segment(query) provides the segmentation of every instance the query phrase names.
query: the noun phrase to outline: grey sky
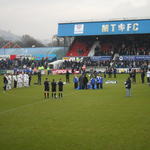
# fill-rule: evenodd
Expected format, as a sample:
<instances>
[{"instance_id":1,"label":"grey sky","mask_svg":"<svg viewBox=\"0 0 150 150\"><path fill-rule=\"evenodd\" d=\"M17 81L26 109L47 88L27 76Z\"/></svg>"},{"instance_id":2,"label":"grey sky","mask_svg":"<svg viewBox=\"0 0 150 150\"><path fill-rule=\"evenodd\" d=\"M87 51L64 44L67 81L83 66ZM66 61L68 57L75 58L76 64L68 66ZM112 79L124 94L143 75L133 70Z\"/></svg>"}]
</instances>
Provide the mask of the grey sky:
<instances>
[{"instance_id":1,"label":"grey sky","mask_svg":"<svg viewBox=\"0 0 150 150\"><path fill-rule=\"evenodd\" d=\"M0 0L0 29L6 30L19 35L29 34L39 39L48 39L52 37L52 35L57 33L57 23L62 22L69 21L92 20L96 20L116 18L139 17L146 17L144 18L150 17L150 0Z\"/></svg>"}]
</instances>

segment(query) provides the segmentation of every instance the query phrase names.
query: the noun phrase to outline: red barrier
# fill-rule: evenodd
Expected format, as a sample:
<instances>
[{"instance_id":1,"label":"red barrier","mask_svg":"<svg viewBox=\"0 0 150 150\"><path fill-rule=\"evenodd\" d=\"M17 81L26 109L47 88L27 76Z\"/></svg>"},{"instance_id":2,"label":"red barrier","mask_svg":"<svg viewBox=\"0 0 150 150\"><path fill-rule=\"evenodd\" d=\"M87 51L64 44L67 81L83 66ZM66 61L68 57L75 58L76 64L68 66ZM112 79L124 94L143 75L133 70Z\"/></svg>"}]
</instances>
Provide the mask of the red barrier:
<instances>
[{"instance_id":1,"label":"red barrier","mask_svg":"<svg viewBox=\"0 0 150 150\"><path fill-rule=\"evenodd\" d=\"M16 57L16 55L10 55L10 60L14 60Z\"/></svg>"},{"instance_id":2,"label":"red barrier","mask_svg":"<svg viewBox=\"0 0 150 150\"><path fill-rule=\"evenodd\" d=\"M67 70L70 72L68 73L72 73L72 69L56 69L52 69L52 74L66 74ZM76 74L80 74L78 73L80 72L75 70L74 73Z\"/></svg>"}]
</instances>

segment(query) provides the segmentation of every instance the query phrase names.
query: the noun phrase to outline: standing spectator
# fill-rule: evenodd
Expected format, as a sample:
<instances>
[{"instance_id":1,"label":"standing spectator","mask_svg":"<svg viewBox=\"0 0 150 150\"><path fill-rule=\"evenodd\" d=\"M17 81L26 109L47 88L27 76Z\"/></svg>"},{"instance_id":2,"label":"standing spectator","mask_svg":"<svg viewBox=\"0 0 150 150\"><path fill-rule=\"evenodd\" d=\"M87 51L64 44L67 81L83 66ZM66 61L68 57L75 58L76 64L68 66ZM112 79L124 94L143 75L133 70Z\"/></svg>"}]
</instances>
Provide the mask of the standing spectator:
<instances>
[{"instance_id":1,"label":"standing spectator","mask_svg":"<svg viewBox=\"0 0 150 150\"><path fill-rule=\"evenodd\" d=\"M135 69L132 73L132 79L133 83L136 83L136 71Z\"/></svg>"},{"instance_id":2,"label":"standing spectator","mask_svg":"<svg viewBox=\"0 0 150 150\"><path fill-rule=\"evenodd\" d=\"M72 68L72 74L74 74L74 68Z\"/></svg>"},{"instance_id":3,"label":"standing spectator","mask_svg":"<svg viewBox=\"0 0 150 150\"><path fill-rule=\"evenodd\" d=\"M41 78L42 74L41 76L41 71L38 71L38 85L41 85Z\"/></svg>"},{"instance_id":4,"label":"standing spectator","mask_svg":"<svg viewBox=\"0 0 150 150\"><path fill-rule=\"evenodd\" d=\"M114 77L115 78L116 78L116 74L117 72L116 68L113 69Z\"/></svg>"},{"instance_id":5,"label":"standing spectator","mask_svg":"<svg viewBox=\"0 0 150 150\"><path fill-rule=\"evenodd\" d=\"M70 74L68 70L67 69L66 76L66 83L69 83L69 78Z\"/></svg>"},{"instance_id":6,"label":"standing spectator","mask_svg":"<svg viewBox=\"0 0 150 150\"><path fill-rule=\"evenodd\" d=\"M130 78L128 78L125 83L126 93L127 98L128 97L131 96L131 82Z\"/></svg>"},{"instance_id":7,"label":"standing spectator","mask_svg":"<svg viewBox=\"0 0 150 150\"><path fill-rule=\"evenodd\" d=\"M108 70L108 77L111 78L112 73L112 69L110 67Z\"/></svg>"},{"instance_id":8,"label":"standing spectator","mask_svg":"<svg viewBox=\"0 0 150 150\"><path fill-rule=\"evenodd\" d=\"M100 85L100 89L103 89L103 77L101 75L99 79Z\"/></svg>"},{"instance_id":9,"label":"standing spectator","mask_svg":"<svg viewBox=\"0 0 150 150\"><path fill-rule=\"evenodd\" d=\"M145 77L145 71L143 69L141 73L141 77L142 85L144 83Z\"/></svg>"},{"instance_id":10,"label":"standing spectator","mask_svg":"<svg viewBox=\"0 0 150 150\"><path fill-rule=\"evenodd\" d=\"M107 69L106 71L105 69L104 74L104 78L106 78Z\"/></svg>"}]
</instances>

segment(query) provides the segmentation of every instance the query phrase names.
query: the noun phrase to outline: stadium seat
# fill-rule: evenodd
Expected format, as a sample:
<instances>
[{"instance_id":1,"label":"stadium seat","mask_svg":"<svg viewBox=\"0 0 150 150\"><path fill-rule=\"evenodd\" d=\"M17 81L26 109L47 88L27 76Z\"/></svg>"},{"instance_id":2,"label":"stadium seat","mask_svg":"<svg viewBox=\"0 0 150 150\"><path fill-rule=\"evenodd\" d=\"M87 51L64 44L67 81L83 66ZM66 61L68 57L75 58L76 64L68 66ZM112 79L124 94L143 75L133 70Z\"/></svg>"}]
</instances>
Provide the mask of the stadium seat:
<instances>
[{"instance_id":1,"label":"stadium seat","mask_svg":"<svg viewBox=\"0 0 150 150\"><path fill-rule=\"evenodd\" d=\"M89 42L85 40L86 41L78 40L78 39L74 41L71 46L69 51L68 52L66 56L88 56L88 54L90 51L90 49L92 45L91 43L87 43Z\"/></svg>"}]
</instances>

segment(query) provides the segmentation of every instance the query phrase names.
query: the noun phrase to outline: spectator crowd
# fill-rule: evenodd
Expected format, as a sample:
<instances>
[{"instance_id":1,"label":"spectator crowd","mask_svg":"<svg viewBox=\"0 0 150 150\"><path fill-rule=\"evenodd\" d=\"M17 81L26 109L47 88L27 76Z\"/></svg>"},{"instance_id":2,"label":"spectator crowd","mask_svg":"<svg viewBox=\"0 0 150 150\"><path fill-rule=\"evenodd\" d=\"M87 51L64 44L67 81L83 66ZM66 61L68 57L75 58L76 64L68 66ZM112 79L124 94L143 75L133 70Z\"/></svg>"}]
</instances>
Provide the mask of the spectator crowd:
<instances>
[{"instance_id":1,"label":"spectator crowd","mask_svg":"<svg viewBox=\"0 0 150 150\"><path fill-rule=\"evenodd\" d=\"M8 58L6 59L1 59L0 62L0 69L5 70L5 69L10 70L15 68L22 69L32 68L31 69L37 68L41 66L43 66L45 70L48 66L48 63L51 62L47 59L38 60L26 58L17 58L13 60L12 60Z\"/></svg>"}]
</instances>

